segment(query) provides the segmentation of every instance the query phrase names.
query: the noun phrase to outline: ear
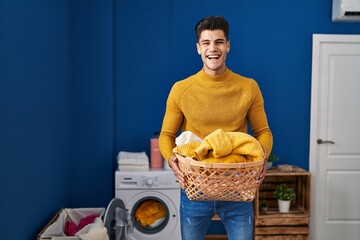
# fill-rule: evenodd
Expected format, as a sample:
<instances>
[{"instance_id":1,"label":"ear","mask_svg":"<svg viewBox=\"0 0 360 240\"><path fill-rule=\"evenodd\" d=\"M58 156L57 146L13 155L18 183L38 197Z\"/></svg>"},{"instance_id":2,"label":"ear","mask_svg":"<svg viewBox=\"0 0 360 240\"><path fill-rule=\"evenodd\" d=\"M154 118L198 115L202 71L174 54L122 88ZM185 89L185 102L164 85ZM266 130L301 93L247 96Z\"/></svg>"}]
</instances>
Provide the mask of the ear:
<instances>
[{"instance_id":1,"label":"ear","mask_svg":"<svg viewBox=\"0 0 360 240\"><path fill-rule=\"evenodd\" d=\"M229 53L230 49L230 41L228 41L227 44L227 53Z\"/></svg>"},{"instance_id":2,"label":"ear","mask_svg":"<svg viewBox=\"0 0 360 240\"><path fill-rule=\"evenodd\" d=\"M200 47L199 43L196 43L196 45L197 51L199 55L201 54Z\"/></svg>"}]
</instances>

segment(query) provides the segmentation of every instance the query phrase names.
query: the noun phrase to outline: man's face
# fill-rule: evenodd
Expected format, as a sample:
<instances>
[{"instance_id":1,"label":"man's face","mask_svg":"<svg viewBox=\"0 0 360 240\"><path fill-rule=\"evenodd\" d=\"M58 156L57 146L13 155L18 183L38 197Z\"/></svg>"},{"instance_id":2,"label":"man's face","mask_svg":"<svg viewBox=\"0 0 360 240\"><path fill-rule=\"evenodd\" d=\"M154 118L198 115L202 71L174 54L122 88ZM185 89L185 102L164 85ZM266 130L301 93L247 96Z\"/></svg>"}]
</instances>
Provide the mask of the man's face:
<instances>
[{"instance_id":1,"label":"man's face","mask_svg":"<svg viewBox=\"0 0 360 240\"><path fill-rule=\"evenodd\" d=\"M197 44L197 51L201 56L204 66L204 71L211 75L215 75L222 74L226 68L225 64L226 56L230 49L230 42L226 39L223 30L204 30L201 34Z\"/></svg>"}]
</instances>

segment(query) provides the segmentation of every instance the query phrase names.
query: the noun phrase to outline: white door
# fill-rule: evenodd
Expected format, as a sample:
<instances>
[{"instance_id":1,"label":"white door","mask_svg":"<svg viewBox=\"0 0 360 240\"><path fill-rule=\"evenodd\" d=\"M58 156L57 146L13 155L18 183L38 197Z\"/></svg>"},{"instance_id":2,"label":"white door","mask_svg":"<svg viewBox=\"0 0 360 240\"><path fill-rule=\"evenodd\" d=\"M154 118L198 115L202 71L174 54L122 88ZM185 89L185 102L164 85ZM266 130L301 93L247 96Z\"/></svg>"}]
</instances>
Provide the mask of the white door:
<instances>
[{"instance_id":1,"label":"white door","mask_svg":"<svg viewBox=\"0 0 360 240\"><path fill-rule=\"evenodd\" d=\"M360 35L318 35L314 34L313 40L312 84L311 103L310 161L310 171L312 173L311 240L360 240L360 234Z\"/></svg>"}]
</instances>

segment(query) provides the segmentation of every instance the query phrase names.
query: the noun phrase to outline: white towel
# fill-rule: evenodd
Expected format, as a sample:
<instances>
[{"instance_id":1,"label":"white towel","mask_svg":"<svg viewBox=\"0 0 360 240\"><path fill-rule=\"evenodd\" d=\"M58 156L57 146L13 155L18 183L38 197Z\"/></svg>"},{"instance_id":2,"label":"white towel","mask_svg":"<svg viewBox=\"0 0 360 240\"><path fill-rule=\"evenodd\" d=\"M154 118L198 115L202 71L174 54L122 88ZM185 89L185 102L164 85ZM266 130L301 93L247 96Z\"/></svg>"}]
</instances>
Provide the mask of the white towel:
<instances>
[{"instance_id":1,"label":"white towel","mask_svg":"<svg viewBox=\"0 0 360 240\"><path fill-rule=\"evenodd\" d=\"M178 146L192 142L201 142L204 140L202 139L190 131L185 131L181 133L175 140L176 145Z\"/></svg>"},{"instance_id":2,"label":"white towel","mask_svg":"<svg viewBox=\"0 0 360 240\"><path fill-rule=\"evenodd\" d=\"M118 167L119 171L145 171L149 170L149 165L123 165L119 164Z\"/></svg>"},{"instance_id":3,"label":"white towel","mask_svg":"<svg viewBox=\"0 0 360 240\"><path fill-rule=\"evenodd\" d=\"M150 164L149 163L149 159L146 153L144 152L131 152L121 151L118 153L117 160L118 164L121 165L141 165L141 166Z\"/></svg>"},{"instance_id":4,"label":"white towel","mask_svg":"<svg viewBox=\"0 0 360 240\"><path fill-rule=\"evenodd\" d=\"M96 218L94 222L93 223L86 226L78 232L75 234L82 240L109 240L109 235L108 237L107 229L105 228L103 223L100 218Z\"/></svg>"}]
</instances>

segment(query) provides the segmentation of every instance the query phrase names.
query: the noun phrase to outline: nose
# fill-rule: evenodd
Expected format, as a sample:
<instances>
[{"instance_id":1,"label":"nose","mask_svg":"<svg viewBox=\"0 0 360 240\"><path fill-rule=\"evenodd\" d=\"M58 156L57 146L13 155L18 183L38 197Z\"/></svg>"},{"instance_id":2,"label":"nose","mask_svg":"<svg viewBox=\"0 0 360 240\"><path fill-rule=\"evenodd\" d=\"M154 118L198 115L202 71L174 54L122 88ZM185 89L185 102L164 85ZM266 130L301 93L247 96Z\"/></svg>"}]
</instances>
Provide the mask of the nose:
<instances>
[{"instance_id":1,"label":"nose","mask_svg":"<svg viewBox=\"0 0 360 240\"><path fill-rule=\"evenodd\" d=\"M210 47L210 51L212 52L216 52L217 50L217 48L215 44L211 44Z\"/></svg>"}]
</instances>

